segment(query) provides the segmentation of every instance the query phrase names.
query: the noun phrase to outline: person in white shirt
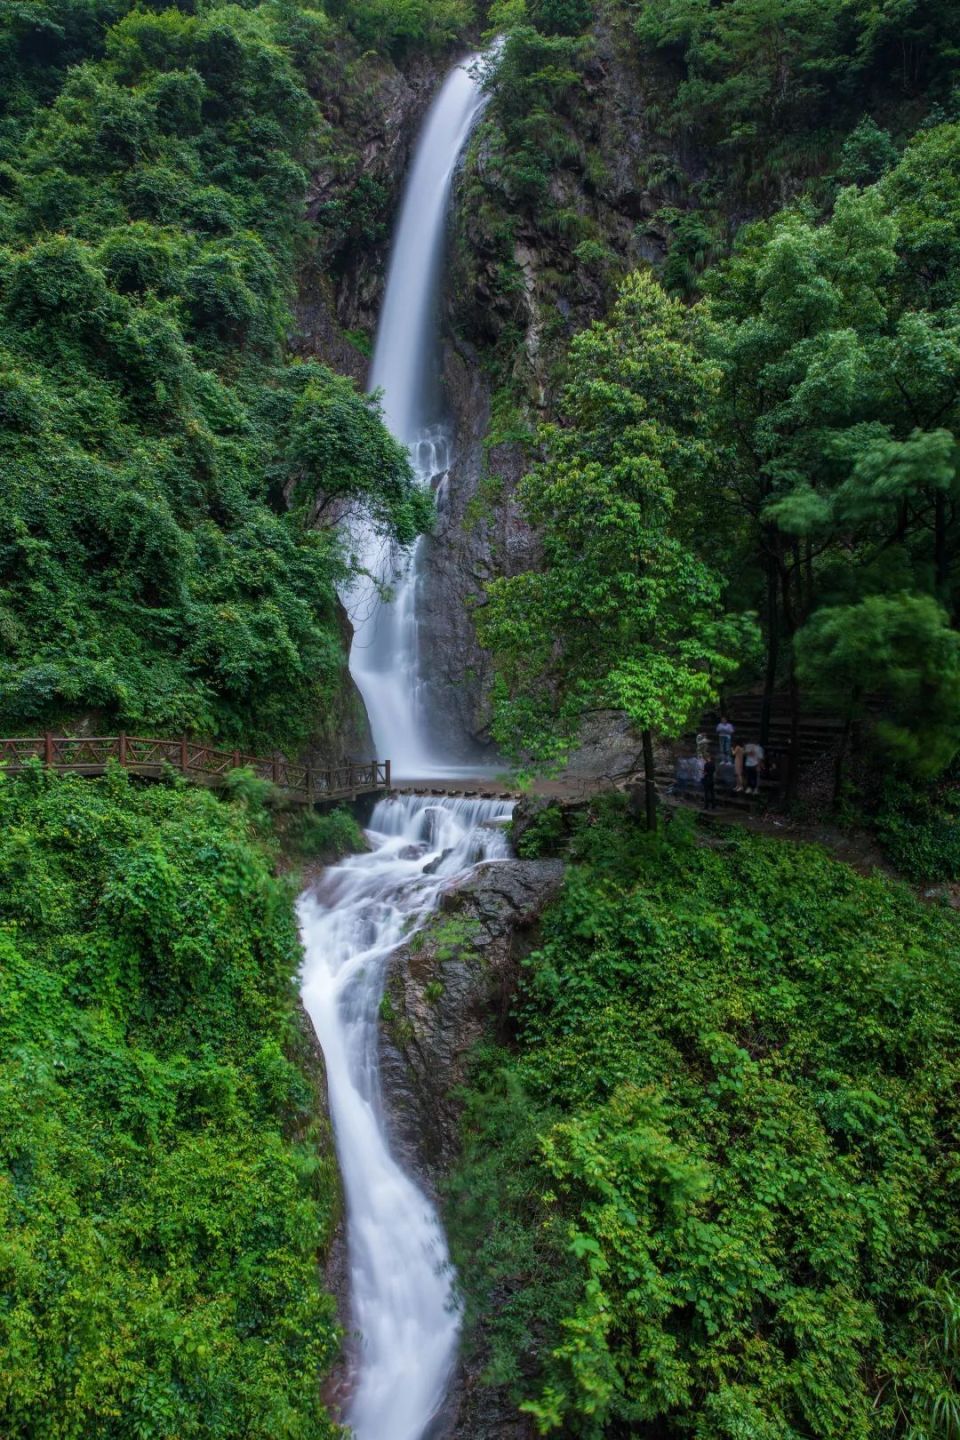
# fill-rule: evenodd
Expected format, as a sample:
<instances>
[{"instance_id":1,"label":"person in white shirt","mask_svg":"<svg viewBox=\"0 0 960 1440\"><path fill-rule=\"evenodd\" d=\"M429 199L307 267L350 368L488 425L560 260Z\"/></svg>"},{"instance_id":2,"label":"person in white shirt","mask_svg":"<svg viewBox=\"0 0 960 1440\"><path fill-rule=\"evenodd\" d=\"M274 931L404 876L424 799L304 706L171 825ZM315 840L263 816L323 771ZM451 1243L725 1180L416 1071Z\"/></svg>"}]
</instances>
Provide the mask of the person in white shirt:
<instances>
[{"instance_id":1,"label":"person in white shirt","mask_svg":"<svg viewBox=\"0 0 960 1440\"><path fill-rule=\"evenodd\" d=\"M757 793L759 772L764 759L764 749L758 742L749 742L744 748L744 771L746 783L746 789L748 793Z\"/></svg>"}]
</instances>

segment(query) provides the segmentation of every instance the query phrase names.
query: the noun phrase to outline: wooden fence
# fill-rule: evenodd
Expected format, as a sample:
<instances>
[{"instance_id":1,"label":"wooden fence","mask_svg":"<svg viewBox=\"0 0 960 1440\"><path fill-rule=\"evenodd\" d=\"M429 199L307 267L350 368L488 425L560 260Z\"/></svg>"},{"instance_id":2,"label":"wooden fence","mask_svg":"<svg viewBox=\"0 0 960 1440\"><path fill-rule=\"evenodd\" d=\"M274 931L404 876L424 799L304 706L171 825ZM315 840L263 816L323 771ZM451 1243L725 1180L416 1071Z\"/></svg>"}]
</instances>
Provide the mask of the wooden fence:
<instances>
[{"instance_id":1,"label":"wooden fence","mask_svg":"<svg viewBox=\"0 0 960 1440\"><path fill-rule=\"evenodd\" d=\"M37 737L0 739L0 762L8 773L16 773L37 761L54 770L89 775L102 775L112 761L134 773L157 778L170 768L199 783L214 787L222 784L229 771L248 766L258 777L271 781L295 802L310 805L328 800L351 799L391 788L390 760L323 768L291 762L278 754L266 758L235 751L218 750L185 737L173 740L138 737L125 734L111 737L60 737L49 732Z\"/></svg>"}]
</instances>

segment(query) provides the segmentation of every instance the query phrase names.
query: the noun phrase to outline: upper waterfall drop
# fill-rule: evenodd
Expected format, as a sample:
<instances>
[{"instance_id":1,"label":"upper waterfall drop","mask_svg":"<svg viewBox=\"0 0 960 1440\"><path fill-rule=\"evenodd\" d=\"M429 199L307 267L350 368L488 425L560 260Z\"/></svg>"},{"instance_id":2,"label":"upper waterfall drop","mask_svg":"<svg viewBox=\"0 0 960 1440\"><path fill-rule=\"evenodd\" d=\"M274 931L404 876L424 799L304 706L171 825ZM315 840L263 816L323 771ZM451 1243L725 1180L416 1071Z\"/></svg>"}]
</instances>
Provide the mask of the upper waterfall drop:
<instances>
[{"instance_id":1,"label":"upper waterfall drop","mask_svg":"<svg viewBox=\"0 0 960 1440\"><path fill-rule=\"evenodd\" d=\"M409 448L418 479L426 487L437 483L449 466L449 438L442 427L436 375L439 350L438 297L444 261L446 221L456 167L486 100L482 79L491 57L475 53L456 66L447 77L424 122L404 194L391 258L369 380L370 390L382 390L385 420L394 436ZM427 731L428 707L419 666L417 610L419 573L424 541L419 541L410 555L398 556L370 535L361 554L367 576L355 585L347 601L355 629L349 667L365 702L377 753L390 754L395 776L423 777L449 770L439 760ZM379 599L378 583L392 585L393 599L385 603Z\"/></svg>"},{"instance_id":2,"label":"upper waterfall drop","mask_svg":"<svg viewBox=\"0 0 960 1440\"><path fill-rule=\"evenodd\" d=\"M385 419L395 438L412 447L437 416L429 413L438 340L436 304L444 259L444 239L452 183L459 159L486 99L482 87L483 56L476 53L456 66L446 78L424 122L404 194L390 262L369 379L370 390L382 389Z\"/></svg>"}]
</instances>

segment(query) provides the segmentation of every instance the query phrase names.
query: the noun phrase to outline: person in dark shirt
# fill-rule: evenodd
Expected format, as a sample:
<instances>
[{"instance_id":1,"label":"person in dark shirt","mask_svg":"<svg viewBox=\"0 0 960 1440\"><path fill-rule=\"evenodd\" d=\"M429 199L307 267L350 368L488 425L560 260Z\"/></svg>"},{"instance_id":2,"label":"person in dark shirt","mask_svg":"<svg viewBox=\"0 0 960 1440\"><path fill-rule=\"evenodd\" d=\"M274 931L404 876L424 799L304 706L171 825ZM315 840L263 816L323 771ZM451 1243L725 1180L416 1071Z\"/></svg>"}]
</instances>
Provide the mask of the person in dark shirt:
<instances>
[{"instance_id":1,"label":"person in dark shirt","mask_svg":"<svg viewBox=\"0 0 960 1440\"><path fill-rule=\"evenodd\" d=\"M704 797L704 809L711 810L716 808L715 788L716 762L712 754L705 757L702 782Z\"/></svg>"}]
</instances>

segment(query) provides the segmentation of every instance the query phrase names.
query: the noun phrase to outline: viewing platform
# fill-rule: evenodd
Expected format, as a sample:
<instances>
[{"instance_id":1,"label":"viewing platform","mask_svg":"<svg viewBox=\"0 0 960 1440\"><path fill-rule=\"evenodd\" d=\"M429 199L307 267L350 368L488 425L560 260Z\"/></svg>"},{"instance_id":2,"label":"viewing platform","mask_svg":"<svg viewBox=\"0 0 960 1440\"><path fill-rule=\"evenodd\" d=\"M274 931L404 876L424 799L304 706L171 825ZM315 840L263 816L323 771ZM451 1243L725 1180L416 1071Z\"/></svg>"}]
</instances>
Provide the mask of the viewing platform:
<instances>
[{"instance_id":1,"label":"viewing platform","mask_svg":"<svg viewBox=\"0 0 960 1440\"><path fill-rule=\"evenodd\" d=\"M329 801L350 800L391 790L390 760L323 768L290 761L278 753L265 757L236 750L220 750L185 737L174 739L157 739L120 734L116 736L58 736L48 731L40 736L0 739L0 764L8 774L21 773L36 762L58 772L94 776L105 774L110 764L118 764L133 774L158 779L171 770L195 782L215 789L222 785L231 771L247 767L259 778L271 782L294 804L312 805Z\"/></svg>"}]
</instances>

